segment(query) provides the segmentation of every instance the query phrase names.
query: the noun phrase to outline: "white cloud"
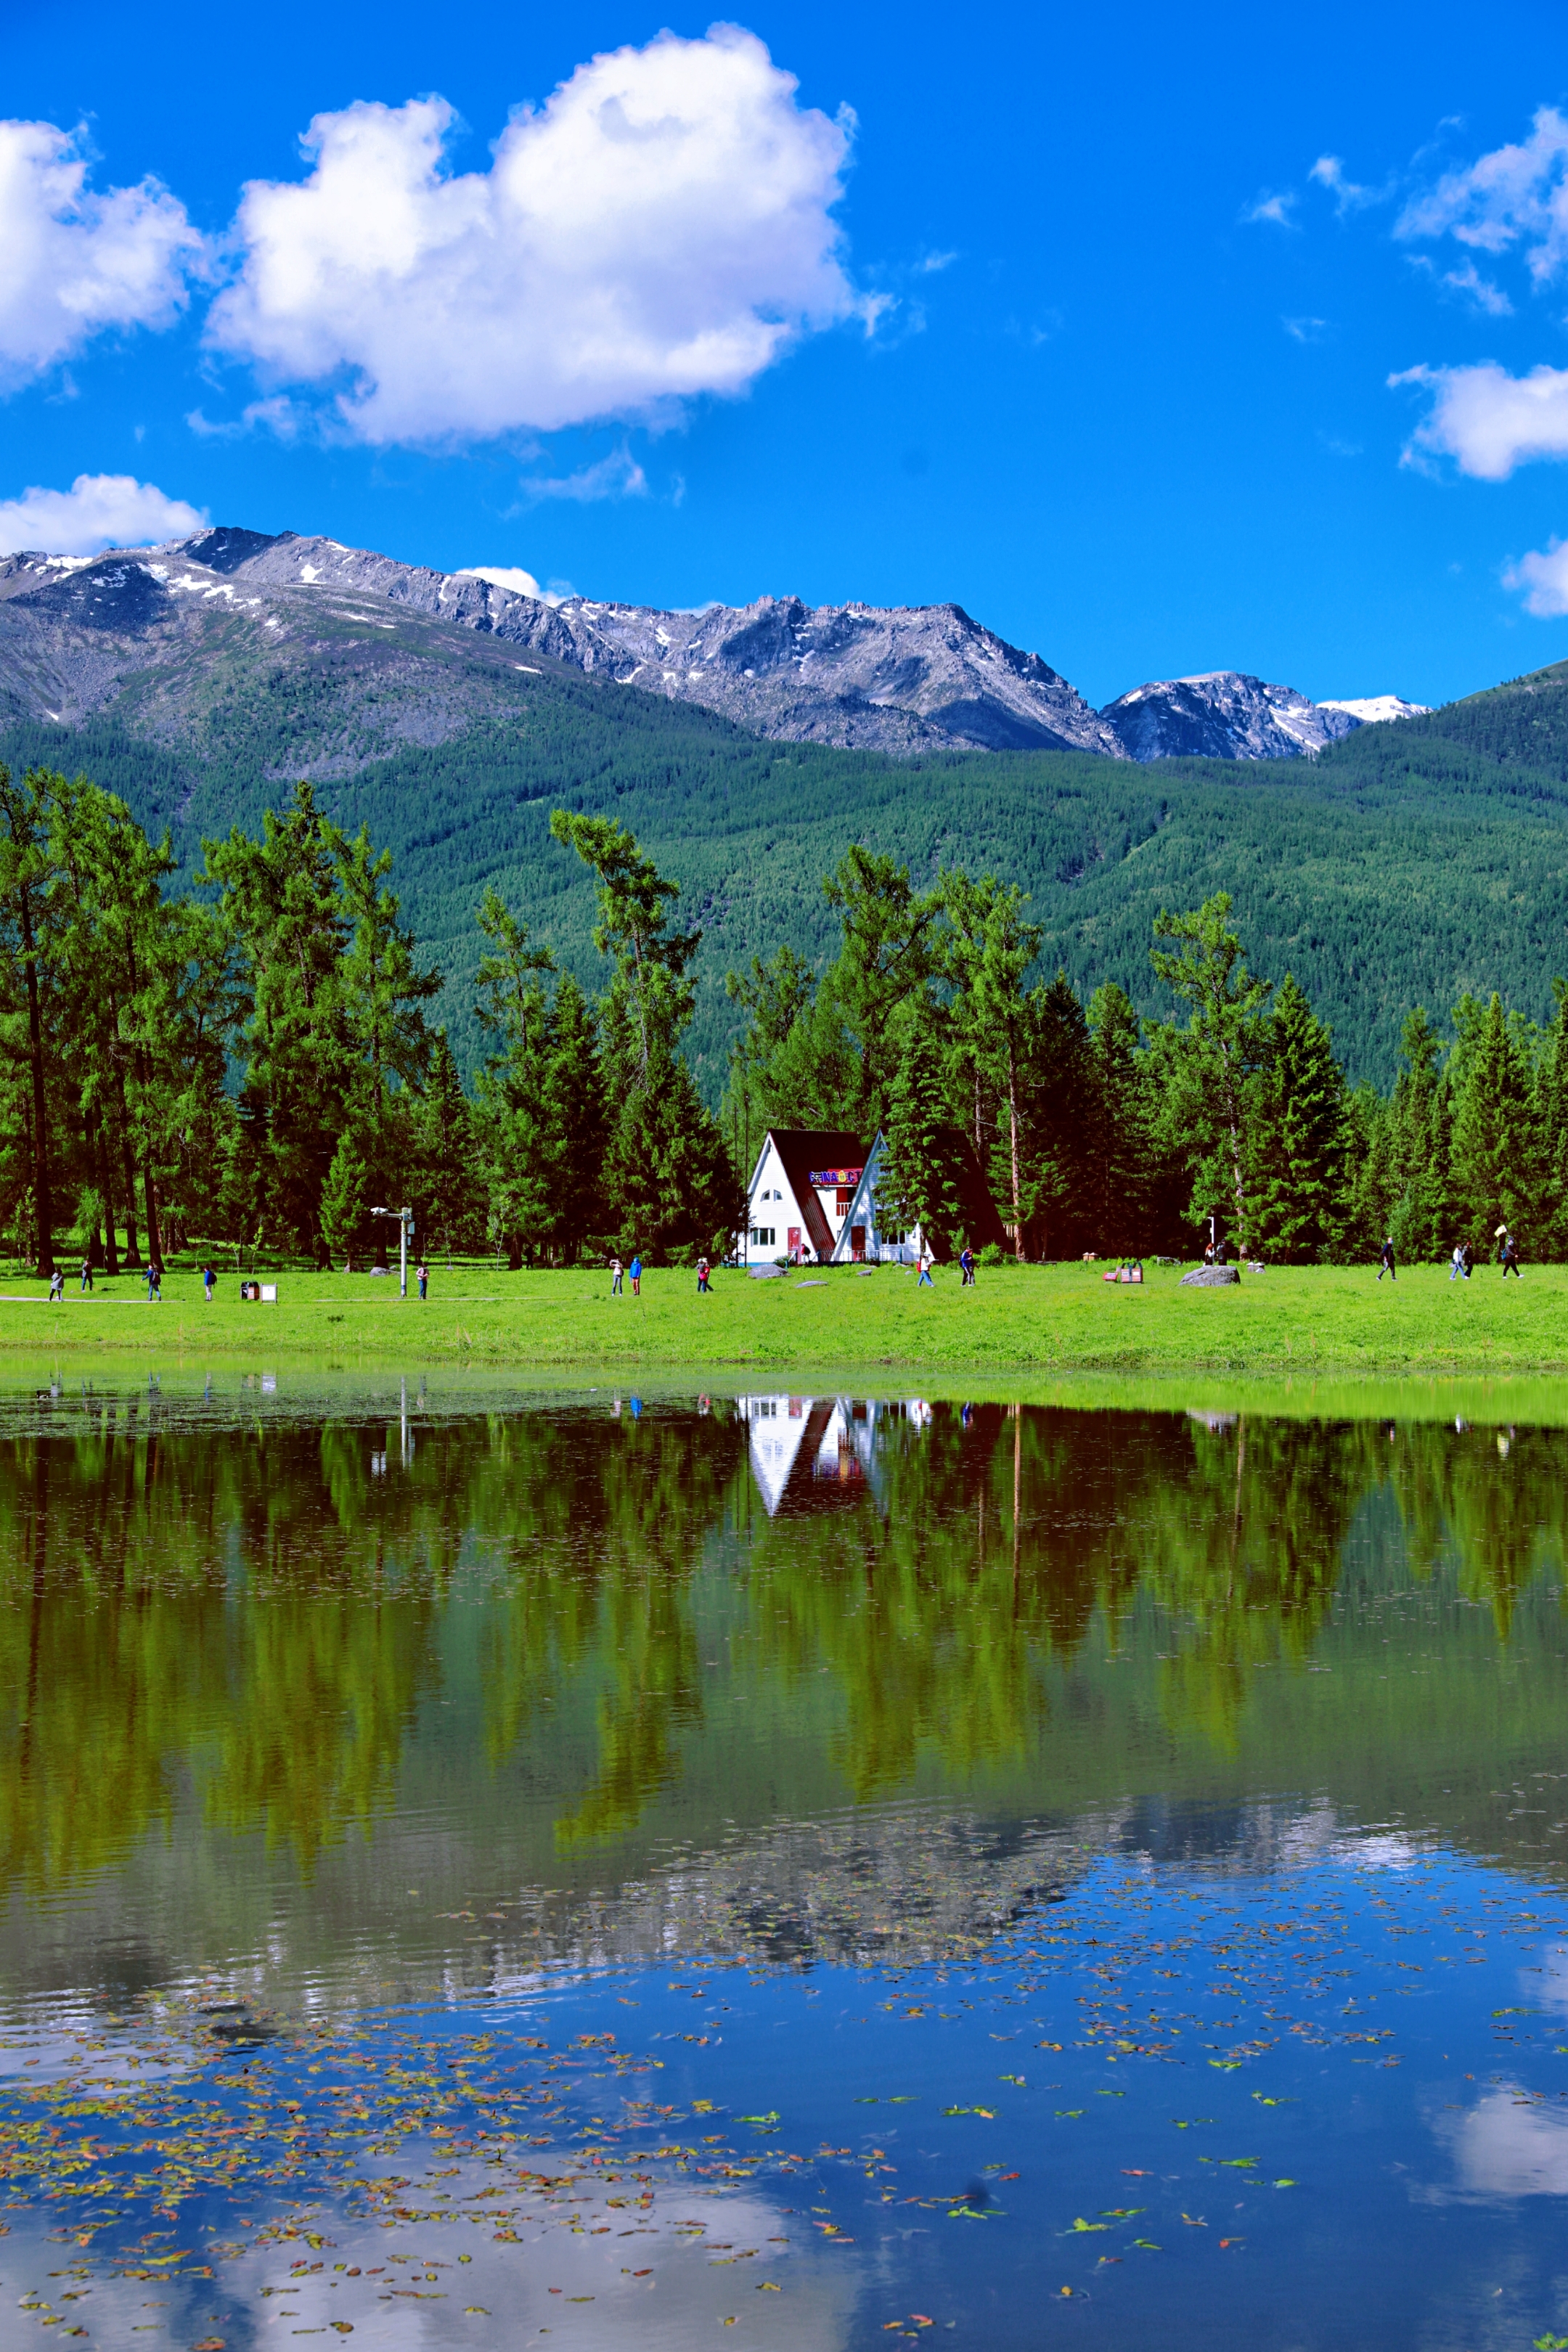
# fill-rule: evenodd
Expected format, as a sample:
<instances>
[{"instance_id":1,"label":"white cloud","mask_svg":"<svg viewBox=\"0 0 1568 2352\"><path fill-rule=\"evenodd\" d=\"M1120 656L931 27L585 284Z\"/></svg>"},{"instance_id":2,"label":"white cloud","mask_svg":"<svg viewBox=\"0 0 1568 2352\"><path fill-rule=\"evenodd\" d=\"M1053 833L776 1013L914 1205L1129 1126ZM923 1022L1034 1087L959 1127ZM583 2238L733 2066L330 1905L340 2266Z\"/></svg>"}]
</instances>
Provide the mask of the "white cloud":
<instances>
[{"instance_id":1,"label":"white cloud","mask_svg":"<svg viewBox=\"0 0 1568 2352\"><path fill-rule=\"evenodd\" d=\"M1358 184L1346 178L1342 158L1326 154L1317 159L1309 173L1308 177L1334 195L1337 213L1341 215L1386 201L1388 191Z\"/></svg>"},{"instance_id":2,"label":"white cloud","mask_svg":"<svg viewBox=\"0 0 1568 2352\"><path fill-rule=\"evenodd\" d=\"M1531 276L1543 285L1568 266L1568 121L1553 108L1542 107L1534 117L1530 139L1489 152L1472 164L1445 174L1434 188L1409 202L1395 226L1394 235L1405 239L1435 238L1449 235L1471 248L1498 256L1522 243Z\"/></svg>"},{"instance_id":3,"label":"white cloud","mask_svg":"<svg viewBox=\"0 0 1568 2352\"><path fill-rule=\"evenodd\" d=\"M1470 299L1478 309L1488 315L1500 317L1512 315L1513 306L1506 293L1492 281L1480 276L1473 259L1469 259L1459 268L1445 274L1441 282L1447 287Z\"/></svg>"},{"instance_id":4,"label":"white cloud","mask_svg":"<svg viewBox=\"0 0 1568 2352\"><path fill-rule=\"evenodd\" d=\"M535 576L520 567L489 566L468 566L459 568L456 577L475 577L490 583L536 600L542 599L543 593Z\"/></svg>"},{"instance_id":5,"label":"white cloud","mask_svg":"<svg viewBox=\"0 0 1568 2352\"><path fill-rule=\"evenodd\" d=\"M80 133L68 133L47 122L0 121L0 388L10 388L43 373L105 329L166 325L186 300L186 278L205 267L204 243L176 199L152 179L100 194L89 190Z\"/></svg>"},{"instance_id":6,"label":"white cloud","mask_svg":"<svg viewBox=\"0 0 1568 2352\"><path fill-rule=\"evenodd\" d=\"M202 529L206 519L198 509L129 476L80 475L67 492L30 487L18 498L0 502L0 555L29 548L58 554L90 555L107 547L140 546L184 537Z\"/></svg>"},{"instance_id":7,"label":"white cloud","mask_svg":"<svg viewBox=\"0 0 1568 2352\"><path fill-rule=\"evenodd\" d=\"M560 478L529 477L521 484L526 497L531 500L547 499L589 502L617 497L646 497L650 493L644 469L624 447L571 475Z\"/></svg>"},{"instance_id":8,"label":"white cloud","mask_svg":"<svg viewBox=\"0 0 1568 2352\"><path fill-rule=\"evenodd\" d=\"M1568 542L1552 538L1546 550L1528 552L1504 573L1504 586L1523 594L1525 609L1535 617L1552 618L1568 615Z\"/></svg>"},{"instance_id":9,"label":"white cloud","mask_svg":"<svg viewBox=\"0 0 1568 2352\"><path fill-rule=\"evenodd\" d=\"M236 439L259 427L269 430L285 442L296 440L311 421L307 412L303 412L287 395L279 394L248 403L237 420L209 420L199 407L185 415L186 425L201 438Z\"/></svg>"},{"instance_id":10,"label":"white cloud","mask_svg":"<svg viewBox=\"0 0 1568 2352\"><path fill-rule=\"evenodd\" d=\"M1568 457L1568 371L1539 365L1523 377L1513 377L1494 362L1455 368L1417 367L1389 377L1390 387L1415 383L1432 392L1432 406L1405 451L1406 461L1418 463L1424 456L1450 456L1467 475L1492 481L1505 480L1518 465L1536 459Z\"/></svg>"},{"instance_id":11,"label":"white cloud","mask_svg":"<svg viewBox=\"0 0 1568 2352\"><path fill-rule=\"evenodd\" d=\"M1307 316L1303 317L1283 317L1281 323L1286 332L1293 339L1304 344L1318 342L1328 331L1329 322L1320 318Z\"/></svg>"},{"instance_id":12,"label":"white cloud","mask_svg":"<svg viewBox=\"0 0 1568 2352\"><path fill-rule=\"evenodd\" d=\"M236 222L241 271L212 310L208 335L219 349L251 362L273 383L327 386L346 427L369 443L454 441L655 412L699 393L739 394L803 331L849 316L856 308L833 218L851 126L796 104L796 83L744 29L716 25L702 40L661 35L643 49L624 48L583 64L540 110L519 109L495 145L489 172L451 174L442 158L453 110L437 96L395 108L364 101L314 119L303 144L315 167L300 184L250 183Z\"/></svg>"},{"instance_id":13,"label":"white cloud","mask_svg":"<svg viewBox=\"0 0 1568 2352\"><path fill-rule=\"evenodd\" d=\"M1274 193L1265 191L1243 212L1241 217L1245 226L1267 223L1288 228L1297 226L1290 216L1299 200L1293 192Z\"/></svg>"}]
</instances>

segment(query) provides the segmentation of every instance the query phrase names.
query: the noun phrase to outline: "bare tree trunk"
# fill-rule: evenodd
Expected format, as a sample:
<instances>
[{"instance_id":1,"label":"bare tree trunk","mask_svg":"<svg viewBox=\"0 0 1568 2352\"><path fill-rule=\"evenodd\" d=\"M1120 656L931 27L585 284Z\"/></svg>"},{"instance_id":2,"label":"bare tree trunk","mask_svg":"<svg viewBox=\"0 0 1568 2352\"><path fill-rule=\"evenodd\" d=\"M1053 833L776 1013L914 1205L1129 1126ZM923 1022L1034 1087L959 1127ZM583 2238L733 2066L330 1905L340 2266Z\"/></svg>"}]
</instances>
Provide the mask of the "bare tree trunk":
<instances>
[{"instance_id":1,"label":"bare tree trunk","mask_svg":"<svg viewBox=\"0 0 1568 2352\"><path fill-rule=\"evenodd\" d=\"M36 949L28 889L25 884L18 894L27 1005L33 1118L34 1183L37 1229L37 1271L52 1276L55 1271L52 1236L53 1208L45 1088L43 1038Z\"/></svg>"},{"instance_id":2,"label":"bare tree trunk","mask_svg":"<svg viewBox=\"0 0 1568 2352\"><path fill-rule=\"evenodd\" d=\"M1015 1252L1016 1260L1023 1264L1026 1255L1022 1215L1016 1090L1016 1056L1010 1042L1008 1056L1008 1097L1010 1137L1012 1203L1015 1230Z\"/></svg>"},{"instance_id":3,"label":"bare tree trunk","mask_svg":"<svg viewBox=\"0 0 1568 2352\"><path fill-rule=\"evenodd\" d=\"M149 1262L161 1259L162 1255L160 1231L155 1202L155 1187L150 1166L143 1164L143 1185L146 1217L147 1244Z\"/></svg>"},{"instance_id":4,"label":"bare tree trunk","mask_svg":"<svg viewBox=\"0 0 1568 2352\"><path fill-rule=\"evenodd\" d=\"M124 1190L124 1219L126 1237L126 1267L132 1270L139 1269L141 1260L138 1246L135 1208L135 1173L125 1115L123 1086L121 1082L120 1088L121 1119L121 1161Z\"/></svg>"}]
</instances>

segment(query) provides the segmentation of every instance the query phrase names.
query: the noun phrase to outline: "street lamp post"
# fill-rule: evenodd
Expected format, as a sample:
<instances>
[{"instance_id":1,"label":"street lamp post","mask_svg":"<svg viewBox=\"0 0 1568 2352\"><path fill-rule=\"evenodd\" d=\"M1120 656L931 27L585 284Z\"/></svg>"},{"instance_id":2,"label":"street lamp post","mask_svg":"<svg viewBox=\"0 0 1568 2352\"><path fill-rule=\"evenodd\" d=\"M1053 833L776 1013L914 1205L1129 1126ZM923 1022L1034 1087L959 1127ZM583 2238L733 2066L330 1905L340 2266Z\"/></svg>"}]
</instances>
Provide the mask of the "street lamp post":
<instances>
[{"instance_id":1,"label":"street lamp post","mask_svg":"<svg viewBox=\"0 0 1568 2352\"><path fill-rule=\"evenodd\" d=\"M408 1239L414 1229L414 1218L412 1209L406 1205L398 1210L378 1204L370 1210L372 1216L395 1215L399 1219L400 1240L400 1297L406 1299L407 1272L406 1262Z\"/></svg>"}]
</instances>

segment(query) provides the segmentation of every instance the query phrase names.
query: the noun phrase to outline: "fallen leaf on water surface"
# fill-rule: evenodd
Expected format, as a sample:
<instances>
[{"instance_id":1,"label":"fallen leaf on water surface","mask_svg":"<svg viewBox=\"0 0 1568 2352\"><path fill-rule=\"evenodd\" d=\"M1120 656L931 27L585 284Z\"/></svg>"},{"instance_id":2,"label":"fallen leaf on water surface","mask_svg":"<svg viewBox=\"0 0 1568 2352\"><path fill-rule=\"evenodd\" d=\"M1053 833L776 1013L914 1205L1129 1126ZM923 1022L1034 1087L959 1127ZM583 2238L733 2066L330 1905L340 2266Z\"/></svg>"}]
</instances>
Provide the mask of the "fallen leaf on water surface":
<instances>
[{"instance_id":1,"label":"fallen leaf on water surface","mask_svg":"<svg viewBox=\"0 0 1568 2352\"><path fill-rule=\"evenodd\" d=\"M1288 2178L1282 2178L1275 2180L1273 2184L1276 2189L1288 2189L1300 2184L1293 2179ZM1564 2347L1564 2352L1568 2352L1568 2347Z\"/></svg>"},{"instance_id":2,"label":"fallen leaf on water surface","mask_svg":"<svg viewBox=\"0 0 1568 2352\"><path fill-rule=\"evenodd\" d=\"M1193 2217L1184 2211L1181 2216L1182 2221L1189 2226L1208 2226L1205 2220L1201 2217Z\"/></svg>"},{"instance_id":3,"label":"fallen leaf on water surface","mask_svg":"<svg viewBox=\"0 0 1568 2352\"><path fill-rule=\"evenodd\" d=\"M1223 2249L1246 2242L1245 2238L1239 2237L1224 2237L1218 2242L1219 2246Z\"/></svg>"},{"instance_id":4,"label":"fallen leaf on water surface","mask_svg":"<svg viewBox=\"0 0 1568 2352\"><path fill-rule=\"evenodd\" d=\"M1092 2222L1079 2216L1074 2220L1071 2232L1065 2232L1061 2234L1080 2233L1109 2230L1109 2223L1102 2221Z\"/></svg>"}]
</instances>

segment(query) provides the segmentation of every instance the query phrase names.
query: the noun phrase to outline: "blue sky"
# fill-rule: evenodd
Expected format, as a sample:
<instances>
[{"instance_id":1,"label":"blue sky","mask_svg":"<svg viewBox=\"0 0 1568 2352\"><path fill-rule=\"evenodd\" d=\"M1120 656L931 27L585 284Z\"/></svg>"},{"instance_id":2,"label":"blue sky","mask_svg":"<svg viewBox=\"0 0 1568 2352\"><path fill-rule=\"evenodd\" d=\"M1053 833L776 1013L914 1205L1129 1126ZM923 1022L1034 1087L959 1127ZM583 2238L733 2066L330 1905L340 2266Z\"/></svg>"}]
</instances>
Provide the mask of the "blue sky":
<instances>
[{"instance_id":1,"label":"blue sky","mask_svg":"<svg viewBox=\"0 0 1568 2352\"><path fill-rule=\"evenodd\" d=\"M89 1L11 16L0 148L0 510L12 545L156 533L177 502L221 521L321 533L437 566L509 565L589 595L678 606L795 592L812 603L956 601L1102 702L1144 679L1226 667L1334 697L1394 692L1435 702L1567 656L1568 372L1568 39L1560 5L1323 5L1313 11L749 7L714 38L706 15L276 4L260 16L172 2L153 16Z\"/></svg>"}]
</instances>

